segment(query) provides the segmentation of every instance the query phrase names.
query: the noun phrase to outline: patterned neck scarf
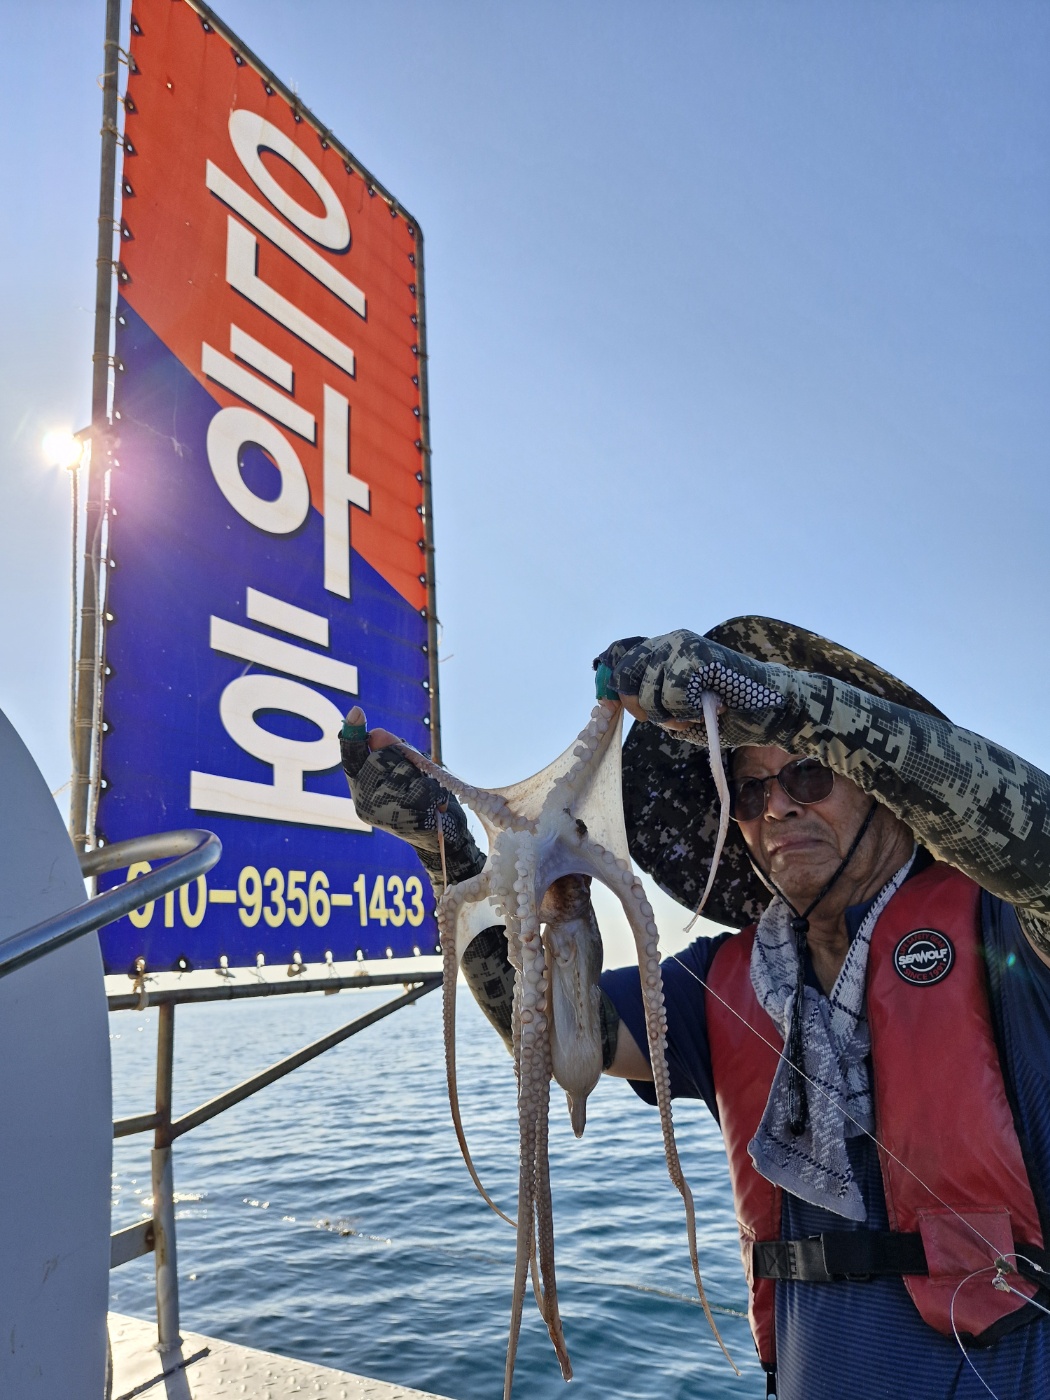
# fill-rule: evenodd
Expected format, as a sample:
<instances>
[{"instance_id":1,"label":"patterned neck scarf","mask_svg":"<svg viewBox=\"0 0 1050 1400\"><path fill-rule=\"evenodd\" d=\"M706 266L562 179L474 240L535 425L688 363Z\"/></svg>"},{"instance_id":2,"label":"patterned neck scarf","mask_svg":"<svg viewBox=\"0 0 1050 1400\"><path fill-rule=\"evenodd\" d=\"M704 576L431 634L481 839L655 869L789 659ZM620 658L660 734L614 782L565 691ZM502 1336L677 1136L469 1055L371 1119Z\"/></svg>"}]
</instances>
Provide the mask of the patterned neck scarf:
<instances>
[{"instance_id":1,"label":"patterned neck scarf","mask_svg":"<svg viewBox=\"0 0 1050 1400\"><path fill-rule=\"evenodd\" d=\"M803 1070L809 1082L808 1112L803 1130L797 1137L790 1128L790 1062L782 1053L761 1122L748 1150L756 1169L768 1180L808 1202L855 1221L864 1221L867 1213L849 1161L845 1139L875 1129L867 1060L871 1043L865 1008L866 971L872 931L881 913L906 878L915 857L915 847L909 857L877 895L850 946L838 977L828 997L809 985L802 988ZM792 912L782 898L776 897L759 920L750 963L751 984L760 1003L787 1042L799 981L798 953L791 926Z\"/></svg>"}]
</instances>

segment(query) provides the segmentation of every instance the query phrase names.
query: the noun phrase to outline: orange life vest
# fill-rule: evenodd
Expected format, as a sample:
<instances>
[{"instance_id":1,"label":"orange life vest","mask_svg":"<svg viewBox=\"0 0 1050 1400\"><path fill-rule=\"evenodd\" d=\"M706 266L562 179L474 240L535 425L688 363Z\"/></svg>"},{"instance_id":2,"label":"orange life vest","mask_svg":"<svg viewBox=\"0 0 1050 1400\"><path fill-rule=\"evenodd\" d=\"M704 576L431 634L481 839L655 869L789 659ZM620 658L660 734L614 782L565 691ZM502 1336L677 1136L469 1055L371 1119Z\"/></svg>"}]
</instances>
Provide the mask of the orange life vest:
<instances>
[{"instance_id":1,"label":"orange life vest","mask_svg":"<svg viewBox=\"0 0 1050 1400\"><path fill-rule=\"evenodd\" d=\"M991 1022L980 930L980 889L972 880L947 866L936 863L904 883L880 915L871 938L865 1003L871 1032L876 1136L891 1231L920 1234L930 1274L904 1274L904 1284L923 1319L939 1332L952 1336L951 1304L958 1330L977 1339L1025 1304L1022 1298L990 1287L995 1252L1008 1253L1025 1244L1042 1251L1043 1234L1006 1091ZM775 1365L774 1279L753 1277L753 1243L780 1239L781 1191L756 1171L746 1150L761 1120L783 1047L783 1037L758 1002L749 977L755 925L723 944L711 964L705 1001L716 1096L729 1162L749 1297L750 1324L763 1365ZM1009 1282L1029 1297L1037 1288L1013 1275ZM959 1287L976 1270L988 1270Z\"/></svg>"}]
</instances>

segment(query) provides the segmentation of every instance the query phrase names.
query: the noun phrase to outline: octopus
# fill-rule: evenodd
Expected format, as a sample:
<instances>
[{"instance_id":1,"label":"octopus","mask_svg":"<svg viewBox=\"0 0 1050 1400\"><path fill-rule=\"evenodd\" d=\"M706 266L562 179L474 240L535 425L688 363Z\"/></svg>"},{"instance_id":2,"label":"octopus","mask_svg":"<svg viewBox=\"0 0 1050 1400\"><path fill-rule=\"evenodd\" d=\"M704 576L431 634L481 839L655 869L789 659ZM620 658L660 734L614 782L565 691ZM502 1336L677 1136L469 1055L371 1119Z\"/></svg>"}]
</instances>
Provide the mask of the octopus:
<instances>
[{"instance_id":1,"label":"octopus","mask_svg":"<svg viewBox=\"0 0 1050 1400\"><path fill-rule=\"evenodd\" d=\"M587 1100L602 1071L599 975L602 963L601 937L590 905L589 884L598 879L618 897L634 937L640 972L648 1045L669 1177L683 1199L690 1261L700 1302L717 1342L736 1371L719 1334L703 1287L698 1258L693 1198L681 1166L673 1129L665 1011L657 928L652 907L631 863L623 815L620 760L623 710L617 702L602 701L572 746L539 774L509 787L487 790L468 785L406 745L402 752L475 812L489 837L489 854L481 873L447 889L436 908L444 975L443 1025L449 1098L456 1135L470 1175L487 1204L516 1229L516 1252L503 1400L510 1399L527 1280L531 1274L535 1298L566 1381L573 1375L558 1305L548 1150L548 1119L552 1078L564 1090L575 1136L584 1133ZM515 974L512 1041L516 1074L520 1148L517 1221L506 1215L487 1194L470 1157L458 1104L455 1043L457 973L465 950L477 933L502 921ZM727 793L718 750L716 701L712 695L703 704L712 763L723 800L723 832L728 819Z\"/></svg>"}]
</instances>

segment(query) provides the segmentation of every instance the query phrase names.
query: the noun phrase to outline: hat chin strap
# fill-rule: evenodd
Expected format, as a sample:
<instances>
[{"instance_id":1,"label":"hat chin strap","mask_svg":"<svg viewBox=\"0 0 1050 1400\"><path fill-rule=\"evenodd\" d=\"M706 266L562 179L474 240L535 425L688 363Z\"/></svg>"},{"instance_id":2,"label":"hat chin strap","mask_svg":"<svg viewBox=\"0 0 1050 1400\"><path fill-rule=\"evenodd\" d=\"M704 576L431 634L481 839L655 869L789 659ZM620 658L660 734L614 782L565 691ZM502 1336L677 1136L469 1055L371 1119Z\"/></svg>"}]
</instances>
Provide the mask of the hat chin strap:
<instances>
[{"instance_id":1,"label":"hat chin strap","mask_svg":"<svg viewBox=\"0 0 1050 1400\"><path fill-rule=\"evenodd\" d=\"M748 857L757 875L789 908L793 916L790 925L796 939L797 979L786 1053L789 1064L789 1125L792 1133L798 1137L805 1130L808 1108L806 1085L802 1071L803 1053L802 1014L805 977L804 955L807 935L810 927L809 916L834 887L852 859L871 824L878 804L874 799L845 855L829 879L804 911L800 913L767 873L763 871L748 849Z\"/></svg>"}]
</instances>

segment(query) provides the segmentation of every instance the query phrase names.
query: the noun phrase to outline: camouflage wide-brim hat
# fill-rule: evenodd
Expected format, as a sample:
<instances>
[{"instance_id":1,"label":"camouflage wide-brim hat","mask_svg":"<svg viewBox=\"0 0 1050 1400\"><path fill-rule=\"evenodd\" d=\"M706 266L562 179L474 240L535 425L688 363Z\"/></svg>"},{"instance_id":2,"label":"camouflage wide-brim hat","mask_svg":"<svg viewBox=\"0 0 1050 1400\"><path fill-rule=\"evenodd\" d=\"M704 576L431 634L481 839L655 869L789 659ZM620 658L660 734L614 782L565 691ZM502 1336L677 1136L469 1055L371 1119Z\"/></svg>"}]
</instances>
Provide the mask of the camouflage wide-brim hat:
<instances>
[{"instance_id":1,"label":"camouflage wide-brim hat","mask_svg":"<svg viewBox=\"0 0 1050 1400\"><path fill-rule=\"evenodd\" d=\"M688 908L696 908L706 883L717 834L720 806L706 750L654 724L635 723L623 748L623 795L625 819L632 857L665 891ZM919 693L863 656L803 628L766 617L743 616L721 624L704 634L708 639L757 660L838 679L891 702L941 718L947 718ZM757 919L772 897L753 869L738 827L731 823L714 885L704 911L705 917L731 928L742 928Z\"/></svg>"}]
</instances>

